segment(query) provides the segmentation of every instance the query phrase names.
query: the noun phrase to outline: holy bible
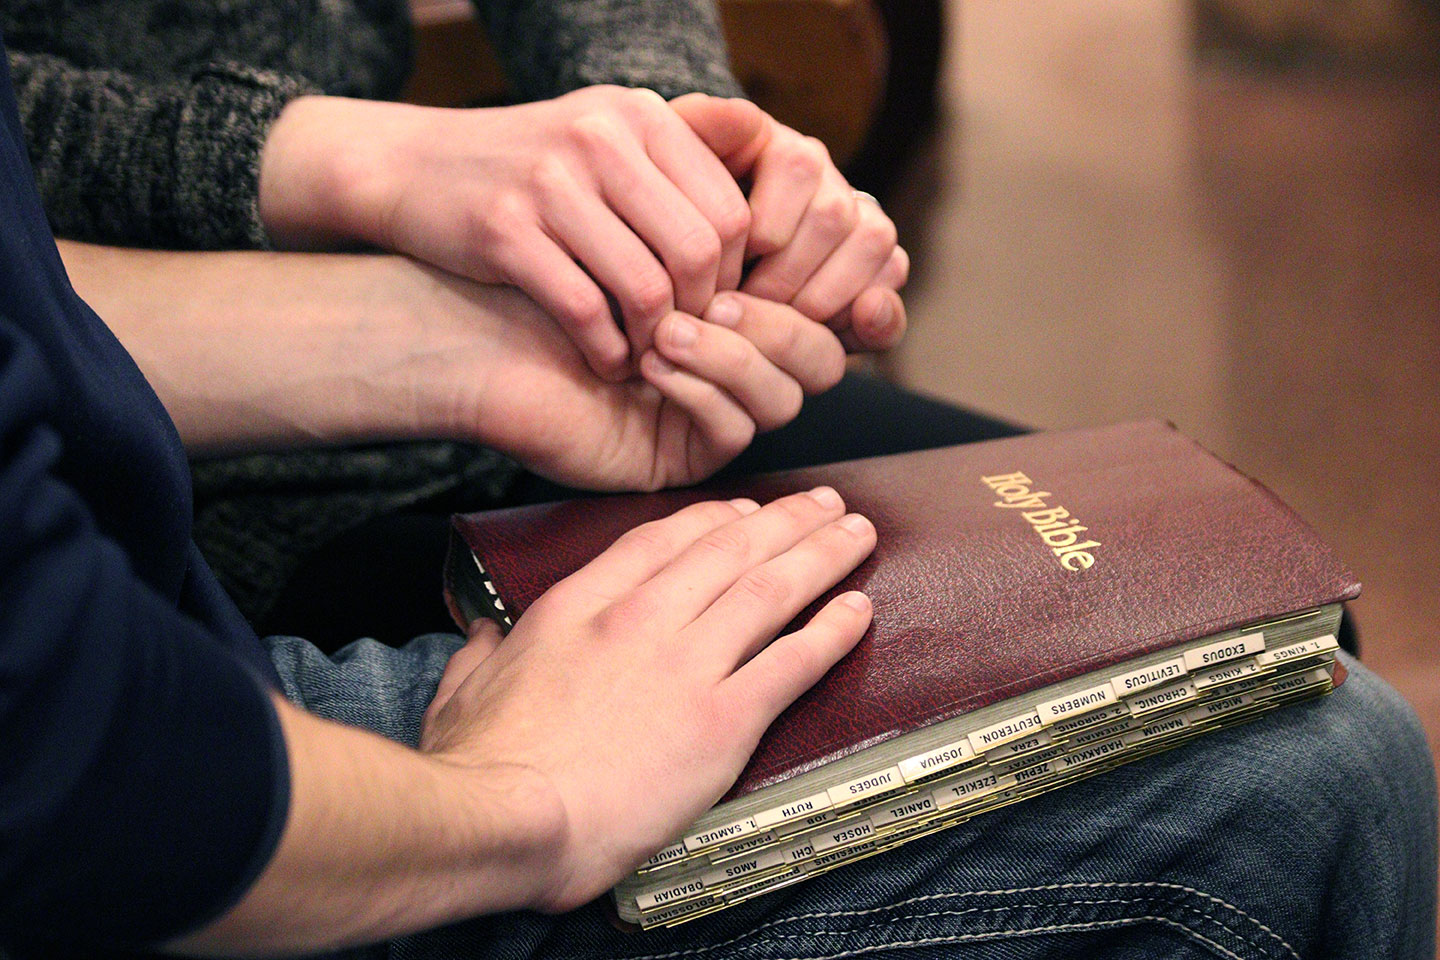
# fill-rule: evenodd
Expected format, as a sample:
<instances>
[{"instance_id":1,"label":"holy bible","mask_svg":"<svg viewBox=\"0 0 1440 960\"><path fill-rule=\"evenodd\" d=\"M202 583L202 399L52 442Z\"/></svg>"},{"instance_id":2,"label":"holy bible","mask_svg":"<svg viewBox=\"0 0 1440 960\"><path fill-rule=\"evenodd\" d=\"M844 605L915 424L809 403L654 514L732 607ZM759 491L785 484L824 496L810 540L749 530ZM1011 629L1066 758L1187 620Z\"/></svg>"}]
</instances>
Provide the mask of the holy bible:
<instances>
[{"instance_id":1,"label":"holy bible","mask_svg":"<svg viewBox=\"0 0 1440 960\"><path fill-rule=\"evenodd\" d=\"M627 530L698 500L747 496L761 502L828 483L877 527L878 545L864 564L797 618L791 629L840 592L862 589L874 602L873 625L855 649L773 723L734 787L717 805L614 889L619 918L644 927L683 923L1006 805L1093 775L1297 700L1327 693L1345 677L1335 638L1343 602L1358 595L1359 583L1309 528L1271 493L1162 422L1142 422L1097 429L1045 433L768 474L739 481L645 495L621 495L457 516L445 572L448 603L459 624L490 616L506 627L550 586L582 566Z\"/></svg>"}]
</instances>

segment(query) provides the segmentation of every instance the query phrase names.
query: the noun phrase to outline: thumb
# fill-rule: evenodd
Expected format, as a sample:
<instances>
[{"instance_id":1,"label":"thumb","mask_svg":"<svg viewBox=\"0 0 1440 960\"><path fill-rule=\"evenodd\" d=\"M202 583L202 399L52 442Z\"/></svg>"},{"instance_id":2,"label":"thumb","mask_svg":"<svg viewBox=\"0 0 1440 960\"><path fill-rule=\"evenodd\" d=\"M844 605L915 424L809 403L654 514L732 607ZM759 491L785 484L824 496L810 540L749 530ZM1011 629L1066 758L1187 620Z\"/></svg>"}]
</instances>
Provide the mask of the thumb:
<instances>
[{"instance_id":1,"label":"thumb","mask_svg":"<svg viewBox=\"0 0 1440 960\"><path fill-rule=\"evenodd\" d=\"M475 670L499 645L503 638L497 623L482 616L471 624L467 642L453 654L445 667L432 702L426 712L428 716L432 716L443 708L456 691Z\"/></svg>"},{"instance_id":2,"label":"thumb","mask_svg":"<svg viewBox=\"0 0 1440 960\"><path fill-rule=\"evenodd\" d=\"M748 175L771 137L772 119L752 102L738 98L721 98L693 92L670 101L670 105L726 166L732 176L738 178Z\"/></svg>"}]
</instances>

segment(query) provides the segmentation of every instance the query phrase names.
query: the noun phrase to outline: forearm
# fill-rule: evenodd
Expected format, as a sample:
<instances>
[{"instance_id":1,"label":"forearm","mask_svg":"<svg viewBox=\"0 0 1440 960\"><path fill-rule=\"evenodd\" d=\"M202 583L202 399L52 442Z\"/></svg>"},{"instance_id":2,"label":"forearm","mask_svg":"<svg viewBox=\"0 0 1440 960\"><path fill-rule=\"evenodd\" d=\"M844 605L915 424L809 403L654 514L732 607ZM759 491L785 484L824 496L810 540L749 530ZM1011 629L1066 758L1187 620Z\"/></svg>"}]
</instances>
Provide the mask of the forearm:
<instances>
[{"instance_id":1,"label":"forearm","mask_svg":"<svg viewBox=\"0 0 1440 960\"><path fill-rule=\"evenodd\" d=\"M168 945L174 951L207 955L255 955L292 954L376 941L484 913L526 906L536 900L550 857L564 845L566 818L533 771L504 766L461 768L353 728L317 718L276 698L290 760L292 788L289 818L275 856L240 902L215 922Z\"/></svg>"},{"instance_id":2,"label":"forearm","mask_svg":"<svg viewBox=\"0 0 1440 960\"><path fill-rule=\"evenodd\" d=\"M429 358L477 348L475 332L464 324L482 321L483 307L452 294L436 272L399 257L337 254L281 254L260 252L182 253L110 248L61 241L60 248L73 283L131 353L171 415L188 449L200 453L448 436L443 399L424 379ZM477 361L472 375L483 380L486 367Z\"/></svg>"}]
</instances>

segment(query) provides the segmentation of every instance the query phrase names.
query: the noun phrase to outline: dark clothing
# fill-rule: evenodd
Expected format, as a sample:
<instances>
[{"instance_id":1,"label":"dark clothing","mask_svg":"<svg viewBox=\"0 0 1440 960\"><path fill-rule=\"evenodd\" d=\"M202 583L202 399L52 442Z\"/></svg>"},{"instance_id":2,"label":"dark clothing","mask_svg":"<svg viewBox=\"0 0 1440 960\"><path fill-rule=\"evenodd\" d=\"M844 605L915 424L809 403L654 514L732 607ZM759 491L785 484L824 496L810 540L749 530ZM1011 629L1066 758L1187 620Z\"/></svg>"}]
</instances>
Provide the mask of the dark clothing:
<instances>
[{"instance_id":1,"label":"dark clothing","mask_svg":"<svg viewBox=\"0 0 1440 960\"><path fill-rule=\"evenodd\" d=\"M271 856L288 811L288 760L267 689L279 680L257 638L218 585L190 538L191 495L187 462L172 422L128 354L70 287L34 187L7 69L0 68L0 732L0 945L55 949L71 945L128 945L166 939L211 918L242 894Z\"/></svg>"}]
</instances>

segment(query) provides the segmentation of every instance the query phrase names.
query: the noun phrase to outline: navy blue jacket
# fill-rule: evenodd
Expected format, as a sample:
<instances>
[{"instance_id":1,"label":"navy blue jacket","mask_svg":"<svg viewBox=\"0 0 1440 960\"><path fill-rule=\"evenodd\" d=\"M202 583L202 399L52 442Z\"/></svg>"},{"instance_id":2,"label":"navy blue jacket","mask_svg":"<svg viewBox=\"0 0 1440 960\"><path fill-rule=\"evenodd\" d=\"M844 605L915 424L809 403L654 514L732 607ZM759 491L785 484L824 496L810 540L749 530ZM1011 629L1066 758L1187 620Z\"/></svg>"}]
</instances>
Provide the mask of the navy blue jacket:
<instances>
[{"instance_id":1,"label":"navy blue jacket","mask_svg":"<svg viewBox=\"0 0 1440 960\"><path fill-rule=\"evenodd\" d=\"M270 859L288 811L288 762L269 693L276 676L256 636L217 583L190 539L192 503L187 463L173 424L131 358L69 284L35 190L7 68L0 48L0 945L23 953L118 948L154 943L198 926L235 902Z\"/></svg>"}]
</instances>

